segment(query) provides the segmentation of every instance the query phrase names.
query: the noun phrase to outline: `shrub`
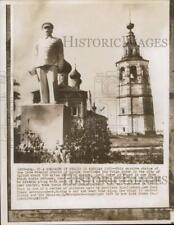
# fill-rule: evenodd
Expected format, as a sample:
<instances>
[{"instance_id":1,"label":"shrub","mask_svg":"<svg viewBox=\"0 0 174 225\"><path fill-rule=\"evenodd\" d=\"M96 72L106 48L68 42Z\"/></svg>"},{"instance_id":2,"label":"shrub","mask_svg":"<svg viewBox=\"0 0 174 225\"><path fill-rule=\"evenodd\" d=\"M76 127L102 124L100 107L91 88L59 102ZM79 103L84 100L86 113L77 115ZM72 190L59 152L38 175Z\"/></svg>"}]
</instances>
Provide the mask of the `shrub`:
<instances>
[{"instance_id":1,"label":"shrub","mask_svg":"<svg viewBox=\"0 0 174 225\"><path fill-rule=\"evenodd\" d=\"M109 131L107 127L107 122L102 118L95 117L91 117L87 119L83 128L77 128L77 126L75 126L71 129L71 133L70 135L66 137L63 147L70 156L70 162L73 163L109 163L110 158L109 157L110 150L111 146L111 144L109 136Z\"/></svg>"}]
</instances>

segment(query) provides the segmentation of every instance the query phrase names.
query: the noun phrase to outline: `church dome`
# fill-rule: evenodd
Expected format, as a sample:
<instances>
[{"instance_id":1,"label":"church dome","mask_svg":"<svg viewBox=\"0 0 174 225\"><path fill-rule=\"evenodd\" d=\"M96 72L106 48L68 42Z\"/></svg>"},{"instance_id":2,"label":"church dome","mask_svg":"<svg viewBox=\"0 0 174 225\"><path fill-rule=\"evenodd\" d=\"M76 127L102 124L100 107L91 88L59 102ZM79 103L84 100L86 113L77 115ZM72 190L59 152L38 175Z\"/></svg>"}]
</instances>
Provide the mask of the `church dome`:
<instances>
[{"instance_id":1,"label":"church dome","mask_svg":"<svg viewBox=\"0 0 174 225\"><path fill-rule=\"evenodd\" d=\"M66 73L70 73L72 69L72 67L70 63L65 60L64 61L64 70Z\"/></svg>"},{"instance_id":2,"label":"church dome","mask_svg":"<svg viewBox=\"0 0 174 225\"><path fill-rule=\"evenodd\" d=\"M81 75L77 70L76 67L71 73L70 75L71 79L78 79L82 76Z\"/></svg>"},{"instance_id":3,"label":"church dome","mask_svg":"<svg viewBox=\"0 0 174 225\"><path fill-rule=\"evenodd\" d=\"M72 85L72 87L74 87L79 90L80 89L80 85L82 82L81 78L80 80L81 75L77 70L75 66L75 69L71 72L70 76Z\"/></svg>"},{"instance_id":4,"label":"church dome","mask_svg":"<svg viewBox=\"0 0 174 225\"><path fill-rule=\"evenodd\" d=\"M130 33L133 28L134 28L134 24L130 22L127 26L127 29L130 30Z\"/></svg>"}]
</instances>

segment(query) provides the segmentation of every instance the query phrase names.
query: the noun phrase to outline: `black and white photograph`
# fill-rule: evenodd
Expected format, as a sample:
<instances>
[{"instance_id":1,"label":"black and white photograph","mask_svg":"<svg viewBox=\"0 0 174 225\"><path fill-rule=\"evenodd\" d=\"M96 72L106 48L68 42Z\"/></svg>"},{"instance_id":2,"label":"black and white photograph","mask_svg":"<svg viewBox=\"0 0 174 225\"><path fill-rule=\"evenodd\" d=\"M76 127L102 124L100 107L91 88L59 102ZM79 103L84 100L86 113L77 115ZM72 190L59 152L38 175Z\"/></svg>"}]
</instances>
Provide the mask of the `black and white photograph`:
<instances>
[{"instance_id":1,"label":"black and white photograph","mask_svg":"<svg viewBox=\"0 0 174 225\"><path fill-rule=\"evenodd\" d=\"M167 125L168 93L169 67L168 69L169 42L168 17L167 4L163 4L145 3L140 4L116 3L91 4L85 3L85 8L80 4L47 4L40 6L35 4L14 6L12 26L14 39L13 44L13 51L14 55L13 62L14 114L14 163L75 163L98 164L111 163L144 164L163 164L164 144L164 132Z\"/></svg>"},{"instance_id":2,"label":"black and white photograph","mask_svg":"<svg viewBox=\"0 0 174 225\"><path fill-rule=\"evenodd\" d=\"M173 222L174 189L173 118L173 68L174 0L56 0L26 0L0 1L0 29L2 36L0 40L1 49L0 54L0 132L1 160L1 225L34 224L90 223L89 224L109 223L120 224L132 223L137 224Z\"/></svg>"}]
</instances>

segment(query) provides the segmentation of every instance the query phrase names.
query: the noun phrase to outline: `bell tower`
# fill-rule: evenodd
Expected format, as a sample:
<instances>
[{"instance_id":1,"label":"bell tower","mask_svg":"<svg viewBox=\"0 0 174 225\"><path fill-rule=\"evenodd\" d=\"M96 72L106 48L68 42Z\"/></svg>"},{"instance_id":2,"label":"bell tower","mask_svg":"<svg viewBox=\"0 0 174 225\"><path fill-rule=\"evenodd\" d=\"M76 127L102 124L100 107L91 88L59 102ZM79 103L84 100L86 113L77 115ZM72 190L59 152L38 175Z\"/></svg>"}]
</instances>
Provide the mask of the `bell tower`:
<instances>
[{"instance_id":1,"label":"bell tower","mask_svg":"<svg viewBox=\"0 0 174 225\"><path fill-rule=\"evenodd\" d=\"M124 54L120 61L116 62L117 72L118 70L119 88L119 93L117 98L118 102L118 134L126 134L124 135L133 134L148 134L155 133L154 115L153 102L150 83L148 65L149 61L144 59L140 54L140 48L136 41L135 35L132 30L134 28L134 24L130 22L127 28L129 30L128 34L124 38L124 42L123 46Z\"/></svg>"}]
</instances>

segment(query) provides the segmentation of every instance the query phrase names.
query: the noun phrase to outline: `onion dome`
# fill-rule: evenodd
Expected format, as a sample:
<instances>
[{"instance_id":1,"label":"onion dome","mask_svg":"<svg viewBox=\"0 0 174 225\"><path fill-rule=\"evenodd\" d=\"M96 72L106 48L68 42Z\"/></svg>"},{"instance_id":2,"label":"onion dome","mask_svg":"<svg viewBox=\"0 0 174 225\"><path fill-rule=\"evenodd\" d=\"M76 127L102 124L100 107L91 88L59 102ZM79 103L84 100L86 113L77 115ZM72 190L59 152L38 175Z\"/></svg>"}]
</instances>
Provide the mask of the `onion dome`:
<instances>
[{"instance_id":1,"label":"onion dome","mask_svg":"<svg viewBox=\"0 0 174 225\"><path fill-rule=\"evenodd\" d=\"M70 73L70 72L72 69L72 67L70 63L65 60L64 61L64 72L66 73Z\"/></svg>"},{"instance_id":2,"label":"onion dome","mask_svg":"<svg viewBox=\"0 0 174 225\"><path fill-rule=\"evenodd\" d=\"M61 86L67 86L68 84L68 75L72 68L71 64L65 60L64 59L63 67L60 69L59 67L59 75L58 84L59 88Z\"/></svg>"},{"instance_id":3,"label":"onion dome","mask_svg":"<svg viewBox=\"0 0 174 225\"><path fill-rule=\"evenodd\" d=\"M77 70L76 67L71 73L70 75L71 79L78 79L82 76L81 75Z\"/></svg>"},{"instance_id":4,"label":"onion dome","mask_svg":"<svg viewBox=\"0 0 174 225\"><path fill-rule=\"evenodd\" d=\"M134 28L134 24L130 22L127 26L127 29L130 30L130 33L133 28Z\"/></svg>"},{"instance_id":5,"label":"onion dome","mask_svg":"<svg viewBox=\"0 0 174 225\"><path fill-rule=\"evenodd\" d=\"M82 81L81 78L80 80L81 75L77 70L75 66L75 69L71 72L70 77L72 81L72 87L74 87L78 89L80 89L80 85Z\"/></svg>"}]
</instances>

